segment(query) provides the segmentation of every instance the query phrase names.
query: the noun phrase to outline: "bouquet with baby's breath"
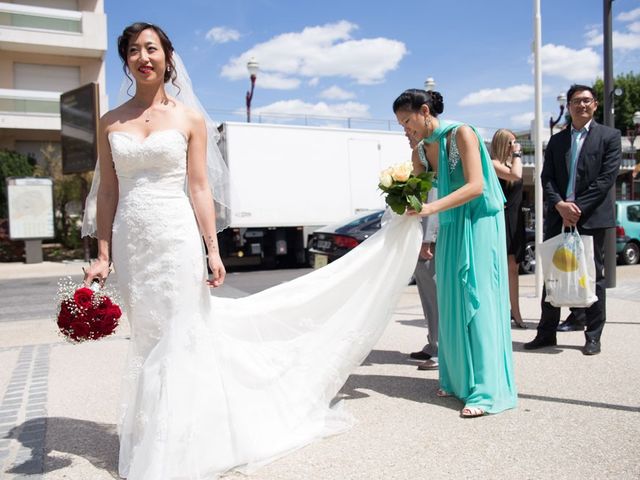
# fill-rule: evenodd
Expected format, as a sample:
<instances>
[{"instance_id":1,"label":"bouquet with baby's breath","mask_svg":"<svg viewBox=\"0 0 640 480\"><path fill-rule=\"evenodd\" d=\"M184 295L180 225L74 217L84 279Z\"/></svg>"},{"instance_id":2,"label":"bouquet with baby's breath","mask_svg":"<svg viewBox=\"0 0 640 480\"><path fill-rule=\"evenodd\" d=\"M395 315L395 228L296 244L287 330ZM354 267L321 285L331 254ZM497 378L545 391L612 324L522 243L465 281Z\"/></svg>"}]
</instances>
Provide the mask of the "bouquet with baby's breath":
<instances>
[{"instance_id":1,"label":"bouquet with baby's breath","mask_svg":"<svg viewBox=\"0 0 640 480\"><path fill-rule=\"evenodd\" d=\"M385 202L394 212L401 215L409 208L419 212L422 208L422 204L426 202L428 193L432 189L433 176L433 172L423 172L417 175L412 174L413 165L410 161L392 166L380 172L378 188L386 194Z\"/></svg>"},{"instance_id":2,"label":"bouquet with baby's breath","mask_svg":"<svg viewBox=\"0 0 640 480\"><path fill-rule=\"evenodd\" d=\"M58 303L56 322L60 333L67 339L73 342L80 342L88 340L95 340L112 334L118 325L122 312L117 303L113 300L114 294L109 292L95 280L90 287L75 284L70 277L59 280L57 297Z\"/></svg>"}]
</instances>

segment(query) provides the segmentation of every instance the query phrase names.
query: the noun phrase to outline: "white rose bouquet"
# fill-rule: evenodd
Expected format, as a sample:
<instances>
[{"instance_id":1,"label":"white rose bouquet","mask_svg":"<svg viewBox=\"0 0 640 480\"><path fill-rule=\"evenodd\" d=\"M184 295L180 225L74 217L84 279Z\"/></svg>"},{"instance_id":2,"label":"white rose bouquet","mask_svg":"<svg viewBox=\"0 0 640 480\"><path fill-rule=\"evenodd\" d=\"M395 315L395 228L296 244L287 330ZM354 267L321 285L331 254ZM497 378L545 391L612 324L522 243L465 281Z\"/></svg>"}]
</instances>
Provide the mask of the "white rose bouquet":
<instances>
[{"instance_id":1,"label":"white rose bouquet","mask_svg":"<svg viewBox=\"0 0 640 480\"><path fill-rule=\"evenodd\" d=\"M422 204L426 201L428 192L432 188L433 172L423 172L418 175L412 175L413 167L412 162L406 162L391 166L380 173L378 186L386 195L385 202L396 214L404 214L408 207L419 212L422 208Z\"/></svg>"}]
</instances>

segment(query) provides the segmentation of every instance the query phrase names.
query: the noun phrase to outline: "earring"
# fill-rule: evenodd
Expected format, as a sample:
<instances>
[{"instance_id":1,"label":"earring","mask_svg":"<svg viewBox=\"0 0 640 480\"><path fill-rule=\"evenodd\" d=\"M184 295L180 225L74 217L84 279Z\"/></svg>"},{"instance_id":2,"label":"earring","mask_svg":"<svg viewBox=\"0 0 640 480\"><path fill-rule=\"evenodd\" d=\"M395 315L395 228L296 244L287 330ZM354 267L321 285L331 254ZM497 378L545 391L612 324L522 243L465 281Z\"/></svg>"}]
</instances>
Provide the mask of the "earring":
<instances>
[{"instance_id":1,"label":"earring","mask_svg":"<svg viewBox=\"0 0 640 480\"><path fill-rule=\"evenodd\" d=\"M166 70L169 74L170 73L172 69L171 70L171 66L167 66Z\"/></svg>"},{"instance_id":2,"label":"earring","mask_svg":"<svg viewBox=\"0 0 640 480\"><path fill-rule=\"evenodd\" d=\"M430 128L432 124L432 121L430 117L425 117L424 124L424 125L426 128Z\"/></svg>"}]
</instances>

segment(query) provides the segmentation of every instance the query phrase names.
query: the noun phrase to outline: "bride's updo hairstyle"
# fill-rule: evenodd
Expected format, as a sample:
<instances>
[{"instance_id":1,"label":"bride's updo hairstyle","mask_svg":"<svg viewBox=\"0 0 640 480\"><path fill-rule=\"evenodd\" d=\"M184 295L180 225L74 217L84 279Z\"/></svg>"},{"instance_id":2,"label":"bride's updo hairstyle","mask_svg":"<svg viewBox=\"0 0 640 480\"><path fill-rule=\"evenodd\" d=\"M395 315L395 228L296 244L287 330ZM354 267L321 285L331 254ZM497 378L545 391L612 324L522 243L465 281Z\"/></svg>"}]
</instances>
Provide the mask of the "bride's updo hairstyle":
<instances>
[{"instance_id":1,"label":"bride's updo hairstyle","mask_svg":"<svg viewBox=\"0 0 640 480\"><path fill-rule=\"evenodd\" d=\"M123 64L123 70L125 74L133 84L133 81L129 74L127 65L128 51L129 45L132 39L136 38L142 31L149 29L153 29L160 39L161 46L164 52L166 61L166 66L164 74L164 83L171 81L174 85L177 77L173 56L174 49L171 41L165 32L159 26L144 22L136 22L126 27L118 38L118 52Z\"/></svg>"},{"instance_id":2,"label":"bride's updo hairstyle","mask_svg":"<svg viewBox=\"0 0 640 480\"><path fill-rule=\"evenodd\" d=\"M428 106L430 114L434 117L436 117L444 111L443 97L439 92L433 91L427 91L419 89L407 89L393 102L393 112L396 113L400 110L415 112L420 111L420 108L425 104Z\"/></svg>"}]
</instances>

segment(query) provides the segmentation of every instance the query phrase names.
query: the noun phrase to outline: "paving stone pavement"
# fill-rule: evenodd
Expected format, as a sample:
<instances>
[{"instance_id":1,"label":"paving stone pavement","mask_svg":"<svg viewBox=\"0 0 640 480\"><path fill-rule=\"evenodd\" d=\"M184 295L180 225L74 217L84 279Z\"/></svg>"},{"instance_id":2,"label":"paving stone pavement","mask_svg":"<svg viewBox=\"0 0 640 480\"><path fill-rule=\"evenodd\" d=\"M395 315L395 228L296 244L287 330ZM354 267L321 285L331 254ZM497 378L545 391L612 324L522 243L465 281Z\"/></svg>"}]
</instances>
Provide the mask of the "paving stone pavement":
<instances>
[{"instance_id":1,"label":"paving stone pavement","mask_svg":"<svg viewBox=\"0 0 640 480\"><path fill-rule=\"evenodd\" d=\"M608 322L603 335L603 354L590 358L579 353L584 340L581 332L558 334L558 347L526 352L521 345L534 338L540 303L534 294L534 276L521 276L521 308L529 330L512 330L516 379L519 391L518 409L472 421L458 418L459 401L434 397L438 372L420 372L406 354L421 347L426 335L416 288L408 286L395 310L392 323L364 363L351 375L341 393L358 423L347 433L314 443L258 470L248 480L311 480L447 478L581 479L640 479L638 451L640 444L640 371L635 367L640 361L640 314L640 266L618 268L618 287L608 290ZM116 428L120 380L128 339L128 327L125 322L117 335L103 341L74 345L60 339L50 319L26 317L16 321L0 322L0 479L85 480L117 479L117 441ZM226 478L237 480L247 478L233 473ZM8 277L0 264L0 281Z\"/></svg>"},{"instance_id":2,"label":"paving stone pavement","mask_svg":"<svg viewBox=\"0 0 640 480\"><path fill-rule=\"evenodd\" d=\"M19 355L0 405L0 462L14 465L7 473L26 475L34 479L42 478L46 430L48 381L50 345L27 345L19 348ZM16 442L11 442L8 437L16 439Z\"/></svg>"}]
</instances>

